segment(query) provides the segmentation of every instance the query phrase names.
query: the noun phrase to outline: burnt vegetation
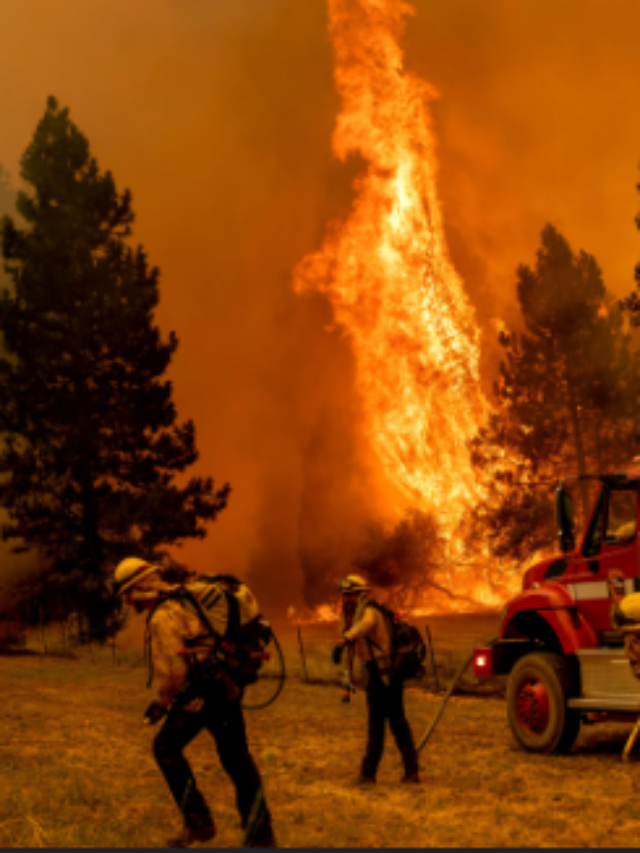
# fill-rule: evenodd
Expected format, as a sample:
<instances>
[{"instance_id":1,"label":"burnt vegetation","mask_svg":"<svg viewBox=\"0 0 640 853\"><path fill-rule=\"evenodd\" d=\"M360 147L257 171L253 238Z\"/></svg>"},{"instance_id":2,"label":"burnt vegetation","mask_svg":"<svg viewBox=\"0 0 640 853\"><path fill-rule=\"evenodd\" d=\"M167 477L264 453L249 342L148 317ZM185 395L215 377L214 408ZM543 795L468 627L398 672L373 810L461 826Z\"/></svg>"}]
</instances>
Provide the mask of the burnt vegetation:
<instances>
[{"instance_id":1,"label":"burnt vegetation","mask_svg":"<svg viewBox=\"0 0 640 853\"><path fill-rule=\"evenodd\" d=\"M394 525L389 526L379 519L370 523L352 560L352 565L356 571L363 573L376 586L388 590L390 604L404 610L411 609L421 603L425 591L434 590L444 594L450 600L464 601L473 605L477 604L473 599L453 589L441 580L445 574L463 566L452 558L441 530L436 514L411 508L407 510L402 518Z\"/></svg>"}]
</instances>

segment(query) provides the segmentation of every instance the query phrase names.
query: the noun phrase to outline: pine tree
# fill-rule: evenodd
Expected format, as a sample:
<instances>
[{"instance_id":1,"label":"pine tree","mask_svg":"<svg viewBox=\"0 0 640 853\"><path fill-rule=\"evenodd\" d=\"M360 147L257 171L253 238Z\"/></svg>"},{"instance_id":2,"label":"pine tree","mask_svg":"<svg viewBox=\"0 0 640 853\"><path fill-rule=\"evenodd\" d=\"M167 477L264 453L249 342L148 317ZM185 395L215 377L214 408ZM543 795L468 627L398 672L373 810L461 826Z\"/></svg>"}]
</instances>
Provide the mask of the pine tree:
<instances>
[{"instance_id":1,"label":"pine tree","mask_svg":"<svg viewBox=\"0 0 640 853\"><path fill-rule=\"evenodd\" d=\"M575 256L566 240L550 224L544 228L535 267L520 266L517 272L517 292L525 328L521 334L501 333L499 339L506 355L495 388L496 407L486 427L474 443L474 461L490 475L491 491L489 500L478 509L476 521L487 530L494 554L525 559L539 548L554 544L553 491L560 477L599 472L631 460L634 431L634 387L637 380L637 366L632 355L628 336L624 332L621 314L606 291L596 259L582 251ZM589 502L585 485L580 489L583 513Z\"/></svg>"},{"instance_id":2,"label":"pine tree","mask_svg":"<svg viewBox=\"0 0 640 853\"><path fill-rule=\"evenodd\" d=\"M0 163L0 220L4 215L8 215L15 207L16 198L15 193L12 188L9 174L4 167ZM0 288L8 286L9 280L0 264Z\"/></svg>"},{"instance_id":3,"label":"pine tree","mask_svg":"<svg viewBox=\"0 0 640 853\"><path fill-rule=\"evenodd\" d=\"M627 312L630 319L631 325L636 327L640 326L640 262L635 265L634 275L636 286L636 290L631 293L628 297L620 301L619 306L623 311ZM635 218L636 227L640 230L640 213L638 213ZM635 186L640 194L640 183Z\"/></svg>"},{"instance_id":4,"label":"pine tree","mask_svg":"<svg viewBox=\"0 0 640 853\"><path fill-rule=\"evenodd\" d=\"M130 191L118 194L111 172L101 173L81 132L52 96L21 161L21 175L31 191L18 194L17 208L27 226L21 230L9 216L2 221L2 249L12 286L1 293L0 328L5 357L0 360L0 436L0 505L8 511L11 520L1 528L4 540L21 539L51 565L57 582L67 577L78 591L78 605L92 616L106 608L104 569L131 553L153 558L161 545L206 536L206 523L225 507L230 488L226 485L216 492L211 479L193 478L178 486L176 478L197 460L194 422L177 423L171 382L163 378L179 342L173 332L163 341L153 319L159 299L159 269L149 266L143 247L131 248L127 242L134 219Z\"/></svg>"}]
</instances>

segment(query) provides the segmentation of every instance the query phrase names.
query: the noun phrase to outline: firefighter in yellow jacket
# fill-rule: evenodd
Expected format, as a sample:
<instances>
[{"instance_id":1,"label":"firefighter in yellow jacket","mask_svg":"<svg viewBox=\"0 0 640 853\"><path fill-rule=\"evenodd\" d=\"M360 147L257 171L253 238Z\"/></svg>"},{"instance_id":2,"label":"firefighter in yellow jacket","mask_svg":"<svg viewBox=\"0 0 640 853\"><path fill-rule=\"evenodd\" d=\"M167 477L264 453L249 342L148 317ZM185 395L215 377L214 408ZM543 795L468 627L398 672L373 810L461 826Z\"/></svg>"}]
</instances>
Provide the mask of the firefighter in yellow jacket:
<instances>
[{"instance_id":1,"label":"firefighter in yellow jacket","mask_svg":"<svg viewBox=\"0 0 640 853\"><path fill-rule=\"evenodd\" d=\"M383 753L385 733L385 725L387 720L403 760L405 773L401 781L407 783L419 783L418 758L412 732L406 717L404 706L404 682L392 669L392 641L391 630L386 618L371 602L369 597L370 587L364 579L357 575L350 575L338 584L342 597L341 631L342 639L334 651L334 662L338 661L346 645L348 654L354 652L363 663L367 673L366 691L368 712L368 730L367 745L358 780L358 784L372 784L376 782L376 774Z\"/></svg>"},{"instance_id":2,"label":"firefighter in yellow jacket","mask_svg":"<svg viewBox=\"0 0 640 853\"><path fill-rule=\"evenodd\" d=\"M620 630L623 635L626 654L632 671L635 677L640 679L640 593L632 593L624 596L624 579L609 578L609 591L612 602L612 624Z\"/></svg>"},{"instance_id":3,"label":"firefighter in yellow jacket","mask_svg":"<svg viewBox=\"0 0 640 853\"><path fill-rule=\"evenodd\" d=\"M190 766L182 751L205 727L214 739L222 765L235 786L237 804L245 834L245 847L276 847L270 814L265 801L261 778L248 748L241 704L242 690L221 669L210 655L211 649L199 642L196 653L188 652L189 641L202 636L204 627L197 615L166 594L172 589L157 576L162 567L137 558L126 558L118 566L114 575L119 595L138 612L148 611L148 640L151 652L152 674L158 681L157 699L146 709L145 722L153 724L164 718L163 725L154 740L154 755L184 820L182 831L166 843L171 847L184 847L213 838L215 834L214 819L197 785ZM208 678L199 682L193 673L209 663Z\"/></svg>"}]
</instances>

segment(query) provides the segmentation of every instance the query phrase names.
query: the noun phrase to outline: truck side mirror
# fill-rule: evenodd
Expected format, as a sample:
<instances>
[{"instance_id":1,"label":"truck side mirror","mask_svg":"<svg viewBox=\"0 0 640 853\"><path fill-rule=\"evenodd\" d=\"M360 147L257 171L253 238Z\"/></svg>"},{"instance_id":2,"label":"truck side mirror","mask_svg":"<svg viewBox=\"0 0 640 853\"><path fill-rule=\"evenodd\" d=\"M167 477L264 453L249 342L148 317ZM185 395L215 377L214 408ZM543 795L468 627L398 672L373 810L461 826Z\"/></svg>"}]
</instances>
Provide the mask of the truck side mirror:
<instances>
[{"instance_id":1,"label":"truck side mirror","mask_svg":"<svg viewBox=\"0 0 640 853\"><path fill-rule=\"evenodd\" d=\"M563 486L559 486L556 491L556 520L557 524L559 545L562 552L566 553L575 549L575 533L574 510L573 500L570 494L564 490Z\"/></svg>"}]
</instances>

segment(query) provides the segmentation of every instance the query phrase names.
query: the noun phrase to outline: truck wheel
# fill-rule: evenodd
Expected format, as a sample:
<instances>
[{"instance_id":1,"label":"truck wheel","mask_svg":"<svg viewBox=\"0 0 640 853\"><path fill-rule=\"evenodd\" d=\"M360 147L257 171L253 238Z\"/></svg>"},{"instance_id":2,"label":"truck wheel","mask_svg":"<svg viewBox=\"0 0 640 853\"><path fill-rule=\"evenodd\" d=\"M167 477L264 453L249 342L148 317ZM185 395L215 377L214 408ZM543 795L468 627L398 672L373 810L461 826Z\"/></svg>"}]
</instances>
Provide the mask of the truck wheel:
<instances>
[{"instance_id":1,"label":"truck wheel","mask_svg":"<svg viewBox=\"0 0 640 853\"><path fill-rule=\"evenodd\" d=\"M567 708L567 699L577 693L577 678L568 661L559 654L551 653L533 653L525 656L516 664L509 679L507 694L507 709L509 724L518 743L528 751L548 754L567 752L575 742L580 726L580 713Z\"/></svg>"}]
</instances>

